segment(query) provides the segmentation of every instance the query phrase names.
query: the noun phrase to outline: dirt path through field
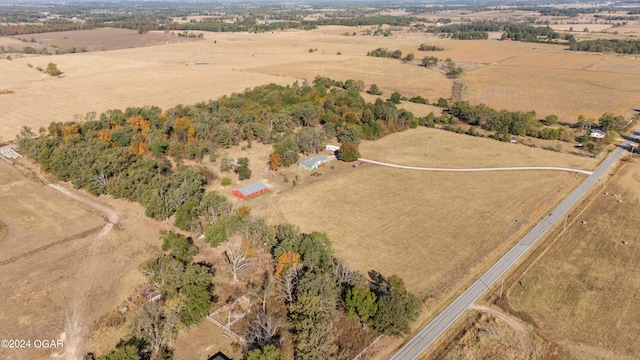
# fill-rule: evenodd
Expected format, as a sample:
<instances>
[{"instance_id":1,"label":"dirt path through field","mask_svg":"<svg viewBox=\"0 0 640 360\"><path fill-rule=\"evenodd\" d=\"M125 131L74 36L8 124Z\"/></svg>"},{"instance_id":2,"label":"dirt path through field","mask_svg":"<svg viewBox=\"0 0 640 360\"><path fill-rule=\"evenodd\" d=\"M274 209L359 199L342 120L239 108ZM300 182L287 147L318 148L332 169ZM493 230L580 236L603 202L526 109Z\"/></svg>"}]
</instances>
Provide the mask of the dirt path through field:
<instances>
[{"instance_id":1,"label":"dirt path through field","mask_svg":"<svg viewBox=\"0 0 640 360\"><path fill-rule=\"evenodd\" d=\"M105 214L109 223L105 226L98 236L105 236L112 229L114 225L118 222L119 218L118 214L114 211L100 204L80 196L59 185L53 184L47 184L46 186L67 196L75 200L93 208Z\"/></svg>"},{"instance_id":2,"label":"dirt path through field","mask_svg":"<svg viewBox=\"0 0 640 360\"><path fill-rule=\"evenodd\" d=\"M577 169L558 167L506 167L484 168L440 168L420 167L400 165L381 162L362 158L357 159L361 161L379 165L397 168L426 171L455 172L469 172L492 171L507 171L530 170L545 170L560 171L575 172L587 175L591 175L593 172Z\"/></svg>"}]
</instances>

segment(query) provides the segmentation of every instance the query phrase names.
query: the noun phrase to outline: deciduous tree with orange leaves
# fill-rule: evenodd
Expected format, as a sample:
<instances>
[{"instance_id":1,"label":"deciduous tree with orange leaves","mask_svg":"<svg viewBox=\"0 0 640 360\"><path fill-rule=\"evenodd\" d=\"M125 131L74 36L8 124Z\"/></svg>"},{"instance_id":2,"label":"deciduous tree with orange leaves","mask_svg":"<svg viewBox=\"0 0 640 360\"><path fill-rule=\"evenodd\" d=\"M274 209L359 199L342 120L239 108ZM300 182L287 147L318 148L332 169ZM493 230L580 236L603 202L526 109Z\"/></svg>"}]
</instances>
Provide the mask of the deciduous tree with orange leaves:
<instances>
[{"instance_id":1,"label":"deciduous tree with orange leaves","mask_svg":"<svg viewBox=\"0 0 640 360\"><path fill-rule=\"evenodd\" d=\"M277 171L280 167L281 166L281 162L280 155L276 153L272 153L269 157L269 163L268 161L271 170Z\"/></svg>"}]
</instances>

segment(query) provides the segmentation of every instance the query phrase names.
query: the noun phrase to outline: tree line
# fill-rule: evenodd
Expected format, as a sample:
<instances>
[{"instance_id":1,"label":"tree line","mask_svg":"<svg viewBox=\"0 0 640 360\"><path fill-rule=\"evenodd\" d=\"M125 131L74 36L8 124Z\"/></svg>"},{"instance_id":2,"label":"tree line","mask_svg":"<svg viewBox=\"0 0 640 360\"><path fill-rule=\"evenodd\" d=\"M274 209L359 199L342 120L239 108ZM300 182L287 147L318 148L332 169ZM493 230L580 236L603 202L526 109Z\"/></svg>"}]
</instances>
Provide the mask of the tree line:
<instances>
[{"instance_id":1,"label":"tree line","mask_svg":"<svg viewBox=\"0 0 640 360\"><path fill-rule=\"evenodd\" d=\"M596 40L572 41L569 46L569 50L576 51L603 52L612 52L626 54L640 54L640 40L626 39L599 39Z\"/></svg>"}]
</instances>

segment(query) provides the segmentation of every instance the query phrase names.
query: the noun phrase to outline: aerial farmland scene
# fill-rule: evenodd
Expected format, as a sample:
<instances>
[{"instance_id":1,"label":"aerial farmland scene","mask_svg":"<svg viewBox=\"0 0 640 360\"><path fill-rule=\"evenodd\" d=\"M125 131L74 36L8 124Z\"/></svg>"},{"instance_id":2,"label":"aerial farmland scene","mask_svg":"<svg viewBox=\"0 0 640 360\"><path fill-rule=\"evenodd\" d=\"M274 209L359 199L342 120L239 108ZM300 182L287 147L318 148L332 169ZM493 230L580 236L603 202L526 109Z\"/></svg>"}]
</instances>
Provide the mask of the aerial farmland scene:
<instances>
[{"instance_id":1,"label":"aerial farmland scene","mask_svg":"<svg viewBox=\"0 0 640 360\"><path fill-rule=\"evenodd\" d=\"M638 359L640 324L640 159L640 1L334 1L96 1L0 0L0 359L152 360L437 359Z\"/></svg>"}]
</instances>

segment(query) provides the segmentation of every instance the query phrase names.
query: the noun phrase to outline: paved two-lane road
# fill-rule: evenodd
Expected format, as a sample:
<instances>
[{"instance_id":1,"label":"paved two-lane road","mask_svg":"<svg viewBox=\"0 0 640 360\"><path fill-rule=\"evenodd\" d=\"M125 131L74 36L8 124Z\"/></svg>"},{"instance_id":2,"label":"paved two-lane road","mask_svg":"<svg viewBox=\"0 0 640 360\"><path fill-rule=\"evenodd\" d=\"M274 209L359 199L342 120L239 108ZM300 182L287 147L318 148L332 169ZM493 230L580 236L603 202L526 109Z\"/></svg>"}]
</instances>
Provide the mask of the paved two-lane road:
<instances>
[{"instance_id":1,"label":"paved two-lane road","mask_svg":"<svg viewBox=\"0 0 640 360\"><path fill-rule=\"evenodd\" d=\"M391 359L396 360L410 360L415 359L447 329L493 284L548 231L549 231L560 218L564 217L568 210L574 206L578 201L622 155L631 145L632 141L636 139L640 130L640 126L633 134L630 140L627 140L607 157L592 174L587 177L574 191L555 208L518 243L450 305L412 339L401 348Z\"/></svg>"}]
</instances>

